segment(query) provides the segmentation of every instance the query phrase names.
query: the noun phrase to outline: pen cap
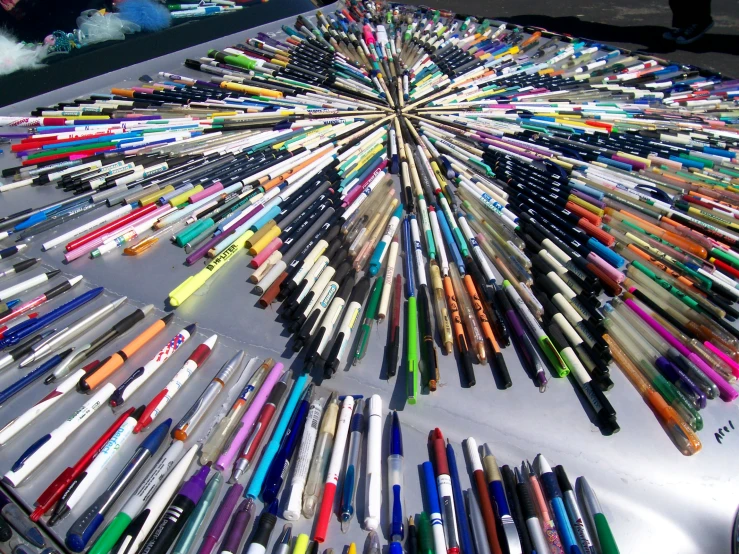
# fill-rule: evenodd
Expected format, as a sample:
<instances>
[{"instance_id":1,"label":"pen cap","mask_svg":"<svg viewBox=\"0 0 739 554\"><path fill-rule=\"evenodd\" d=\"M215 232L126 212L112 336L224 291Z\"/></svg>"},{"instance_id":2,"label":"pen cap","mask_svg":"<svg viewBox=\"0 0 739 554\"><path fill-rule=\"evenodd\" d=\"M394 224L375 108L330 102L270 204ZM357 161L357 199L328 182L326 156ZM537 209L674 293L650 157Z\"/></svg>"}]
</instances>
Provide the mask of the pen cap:
<instances>
[{"instance_id":1,"label":"pen cap","mask_svg":"<svg viewBox=\"0 0 739 554\"><path fill-rule=\"evenodd\" d=\"M444 474L449 475L448 460L446 454L446 445L442 434L439 428L435 428L433 432L431 438L434 455L434 461L437 474Z\"/></svg>"},{"instance_id":2,"label":"pen cap","mask_svg":"<svg viewBox=\"0 0 739 554\"><path fill-rule=\"evenodd\" d=\"M265 510L260 517L257 527L252 537L252 543L260 544L266 547L269 541L270 536L275 526L277 519L275 513L277 510L277 500L273 500L269 505L265 507Z\"/></svg>"},{"instance_id":3,"label":"pen cap","mask_svg":"<svg viewBox=\"0 0 739 554\"><path fill-rule=\"evenodd\" d=\"M495 456L488 452L486 452L482 459L482 461L487 481L489 482L496 481L502 481L502 477Z\"/></svg>"},{"instance_id":4,"label":"pen cap","mask_svg":"<svg viewBox=\"0 0 739 554\"><path fill-rule=\"evenodd\" d=\"M207 359L210 356L212 349L207 343L214 337L211 337L205 342L197 346L189 357L187 361L193 361L198 367L202 365Z\"/></svg>"}]
</instances>

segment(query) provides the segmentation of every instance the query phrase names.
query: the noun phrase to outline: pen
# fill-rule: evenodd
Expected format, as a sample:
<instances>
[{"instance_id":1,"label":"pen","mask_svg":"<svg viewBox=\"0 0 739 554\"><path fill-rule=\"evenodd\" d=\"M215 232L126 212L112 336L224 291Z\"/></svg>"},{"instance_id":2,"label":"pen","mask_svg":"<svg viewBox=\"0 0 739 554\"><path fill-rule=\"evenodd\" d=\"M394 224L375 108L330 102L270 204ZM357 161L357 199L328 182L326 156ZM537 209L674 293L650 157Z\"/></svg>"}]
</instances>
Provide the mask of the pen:
<instances>
[{"instance_id":1,"label":"pen","mask_svg":"<svg viewBox=\"0 0 739 554\"><path fill-rule=\"evenodd\" d=\"M227 468L238 453L238 458L234 464L230 481L232 483L239 481L242 475L247 471L274 414L283 396L287 390L287 382L291 374L290 370L281 373L283 365L278 362L273 367L266 381L252 405L244 415L233 437L229 439L223 453L216 463L216 468Z\"/></svg>"},{"instance_id":2,"label":"pen","mask_svg":"<svg viewBox=\"0 0 739 554\"><path fill-rule=\"evenodd\" d=\"M310 467L303 492L302 509L303 516L309 519L314 516L316 506L321 493L320 487L325 480L325 474L331 458L337 419L339 412L339 400L335 393L332 393L327 402L321 422L317 440L310 462Z\"/></svg>"},{"instance_id":3,"label":"pen","mask_svg":"<svg viewBox=\"0 0 739 554\"><path fill-rule=\"evenodd\" d=\"M4 312L0 319L0 324L4 324L9 322L23 314L31 310L44 304L50 300L60 295L69 290L76 285L82 280L83 276L75 276L66 280L38 296L32 299L15 306L8 312Z\"/></svg>"},{"instance_id":4,"label":"pen","mask_svg":"<svg viewBox=\"0 0 739 554\"><path fill-rule=\"evenodd\" d=\"M363 277L356 282L346 305L346 309L332 347L324 363L324 377L329 378L335 373L342 361L342 355L350 340L351 334L356 323L364 300L369 290L369 277Z\"/></svg>"},{"instance_id":5,"label":"pen","mask_svg":"<svg viewBox=\"0 0 739 554\"><path fill-rule=\"evenodd\" d=\"M256 528L253 534L251 543L243 554L264 554L272 532L276 523L277 519L276 515L278 507L277 499L267 504L266 504L257 524Z\"/></svg>"},{"instance_id":6,"label":"pen","mask_svg":"<svg viewBox=\"0 0 739 554\"><path fill-rule=\"evenodd\" d=\"M103 524L106 515L146 463L157 451L168 435L171 420L166 420L154 429L141 443L122 469L111 482L106 489L82 514L72 525L67 532L65 543L73 552L82 552L99 527Z\"/></svg>"},{"instance_id":7,"label":"pen","mask_svg":"<svg viewBox=\"0 0 739 554\"><path fill-rule=\"evenodd\" d=\"M285 524L278 538L274 548L274 554L288 554L290 551L291 544L292 526L289 524Z\"/></svg>"},{"instance_id":8,"label":"pen","mask_svg":"<svg viewBox=\"0 0 739 554\"><path fill-rule=\"evenodd\" d=\"M289 472L290 462L297 447L303 431L312 399L313 386L311 383L302 393L301 399L295 410L282 438L279 449L274 458L264 479L261 496L266 503L276 500Z\"/></svg>"},{"instance_id":9,"label":"pen","mask_svg":"<svg viewBox=\"0 0 739 554\"><path fill-rule=\"evenodd\" d=\"M174 313L172 313L156 321L120 350L112 355L107 361L99 366L95 371L78 378L79 388L82 392L88 392L94 389L108 377L123 365L127 359L147 343L170 323L174 317ZM74 377L80 372L79 371L73 374Z\"/></svg>"},{"instance_id":10,"label":"pen","mask_svg":"<svg viewBox=\"0 0 739 554\"><path fill-rule=\"evenodd\" d=\"M371 332L373 322L377 316L377 306L383 286L383 277L379 276L375 280L366 305L364 318L360 327L357 341L358 343L354 356L353 365L356 365L365 355Z\"/></svg>"},{"instance_id":11,"label":"pen","mask_svg":"<svg viewBox=\"0 0 739 554\"><path fill-rule=\"evenodd\" d=\"M226 527L233 511L243 491L243 486L235 482L228 490L221 501L215 513L208 526L198 550L198 554L210 554L218 542ZM182 444L180 441L175 442Z\"/></svg>"},{"instance_id":12,"label":"pen","mask_svg":"<svg viewBox=\"0 0 739 554\"><path fill-rule=\"evenodd\" d=\"M407 547L409 554L419 554L419 540L417 528L413 516L409 516L408 521L408 526L407 530L408 532Z\"/></svg>"},{"instance_id":13,"label":"pen","mask_svg":"<svg viewBox=\"0 0 739 554\"><path fill-rule=\"evenodd\" d=\"M550 515L548 506L540 483L530 464L527 461L522 463L522 474L525 481L528 481L532 497L539 519L540 524L543 531L550 546L550 550L557 554L564 554L564 550L560 538L558 531Z\"/></svg>"},{"instance_id":14,"label":"pen","mask_svg":"<svg viewBox=\"0 0 739 554\"><path fill-rule=\"evenodd\" d=\"M458 471L455 454L453 448L447 439L446 451L453 492L453 496L457 509L457 523L460 533L460 544L462 552L474 552L471 535L470 524L466 510L464 508L465 504Z\"/></svg>"},{"instance_id":15,"label":"pen","mask_svg":"<svg viewBox=\"0 0 739 554\"><path fill-rule=\"evenodd\" d=\"M430 511L428 517L432 534L433 544L433 551L443 553L447 551L445 532L445 528L443 523L436 480L434 473L434 468L431 462L423 462L422 467L423 471L425 495L428 506ZM426 522L421 519L419 528L422 539L426 534L424 530ZM428 549L431 550L431 544L428 544ZM422 546L422 551L425 550Z\"/></svg>"},{"instance_id":16,"label":"pen","mask_svg":"<svg viewBox=\"0 0 739 554\"><path fill-rule=\"evenodd\" d=\"M430 435L431 448L434 454L436 478L439 497L439 501L442 511L442 519L448 554L457 554L459 551L459 533L456 520L456 512L454 503L453 492L445 446L443 437L440 430L437 427Z\"/></svg>"},{"instance_id":17,"label":"pen","mask_svg":"<svg viewBox=\"0 0 739 554\"><path fill-rule=\"evenodd\" d=\"M274 364L274 360L270 358L266 359L255 371L254 367L259 363L257 358L252 358L247 364L244 371L251 374L246 384L239 394L228 412L209 436L200 453L200 462L204 465L215 461L221 452L229 437L233 436L241 418L254 399L267 377Z\"/></svg>"},{"instance_id":18,"label":"pen","mask_svg":"<svg viewBox=\"0 0 739 554\"><path fill-rule=\"evenodd\" d=\"M54 350L67 344L86 331L104 317L122 305L125 301L127 297L122 297L100 308L87 316L79 319L70 325L59 331L52 336L33 347L31 352L26 357L20 361L20 367L24 367L40 359L53 352Z\"/></svg>"},{"instance_id":19,"label":"pen","mask_svg":"<svg viewBox=\"0 0 739 554\"><path fill-rule=\"evenodd\" d=\"M418 326L416 296L409 296L407 303L407 318L406 322L407 326L406 336L407 342L407 363L408 367L407 384L407 397L409 404L416 404L419 391L419 380L420 378L418 364Z\"/></svg>"},{"instance_id":20,"label":"pen","mask_svg":"<svg viewBox=\"0 0 739 554\"><path fill-rule=\"evenodd\" d=\"M389 337L386 348L387 372L388 379L396 375L399 356L400 344L400 317L402 298L402 278L399 273L392 281L394 291L392 299L392 304L391 319L388 331Z\"/></svg>"},{"instance_id":21,"label":"pen","mask_svg":"<svg viewBox=\"0 0 739 554\"><path fill-rule=\"evenodd\" d=\"M383 282L383 287L377 311L377 318L380 322L384 320L387 315L389 305L394 286L395 269L399 245L399 241L396 230L391 241L387 258L387 262Z\"/></svg>"},{"instance_id":22,"label":"pen","mask_svg":"<svg viewBox=\"0 0 739 554\"><path fill-rule=\"evenodd\" d=\"M475 487L477 491L479 499L478 507L480 508L488 543L489 550L495 554L500 554L502 550L498 533L498 529L494 513L491 499L476 441L472 436L466 439L465 447L475 482Z\"/></svg>"},{"instance_id":23,"label":"pen","mask_svg":"<svg viewBox=\"0 0 739 554\"><path fill-rule=\"evenodd\" d=\"M222 366L218 373L214 377L197 400L188 410L175 427L172 433L173 439L184 441L191 435L205 414L215 402L218 397L231 378L241 366L245 355L244 351L240 350L227 362Z\"/></svg>"},{"instance_id":24,"label":"pen","mask_svg":"<svg viewBox=\"0 0 739 554\"><path fill-rule=\"evenodd\" d=\"M4 493L0 491L0 514L5 521L24 539L33 545L39 548L46 546L46 540L37 527L32 523L21 509L7 497Z\"/></svg>"},{"instance_id":25,"label":"pen","mask_svg":"<svg viewBox=\"0 0 739 554\"><path fill-rule=\"evenodd\" d=\"M255 509L254 502L252 498L244 498L233 516L220 549L221 554L235 554L239 546L246 531L246 529Z\"/></svg>"},{"instance_id":26,"label":"pen","mask_svg":"<svg viewBox=\"0 0 739 554\"><path fill-rule=\"evenodd\" d=\"M443 285L452 325L453 325L453 333L457 340L457 345L460 353L460 357L468 386L474 386L476 382L472 360L473 355L469 348L464 332L461 315L451 276L445 276L443 279Z\"/></svg>"},{"instance_id":27,"label":"pen","mask_svg":"<svg viewBox=\"0 0 739 554\"><path fill-rule=\"evenodd\" d=\"M563 466L559 465L554 467L554 472L557 478L558 484L561 490L564 501L572 528L579 542L583 554L595 554L595 547L590 536L587 526L584 521L574 491Z\"/></svg>"},{"instance_id":28,"label":"pen","mask_svg":"<svg viewBox=\"0 0 739 554\"><path fill-rule=\"evenodd\" d=\"M321 504L315 529L314 538L318 543L325 542L328 526L332 511L337 485L347 443L351 418L354 407L354 398L349 395L344 398L338 418L338 422L336 430L334 444L327 472Z\"/></svg>"},{"instance_id":29,"label":"pen","mask_svg":"<svg viewBox=\"0 0 739 554\"><path fill-rule=\"evenodd\" d=\"M49 526L53 526L63 518L80 502L84 495L99 477L118 451L130 437L137 420L143 411L141 407L126 412L127 416L115 432L100 449L98 454L92 461L66 488L58 502L48 521Z\"/></svg>"},{"instance_id":30,"label":"pen","mask_svg":"<svg viewBox=\"0 0 739 554\"><path fill-rule=\"evenodd\" d=\"M27 279L21 282L1 290L0 291L0 300L5 301L26 291L42 284L53 278L60 273L60 270L52 270ZM0 250L0 260L2 257L1 255L4 250ZM23 244L23 248L27 247L27 245Z\"/></svg>"},{"instance_id":31,"label":"pen","mask_svg":"<svg viewBox=\"0 0 739 554\"><path fill-rule=\"evenodd\" d=\"M134 430L137 433L146 428L153 421L190 377L208 358L217 340L217 335L212 335L196 348L188 358L183 366L174 376L161 392L154 396L152 400L146 405L145 409Z\"/></svg>"},{"instance_id":32,"label":"pen","mask_svg":"<svg viewBox=\"0 0 739 554\"><path fill-rule=\"evenodd\" d=\"M586 513L593 527L596 531L600 549L603 554L618 554L619 550L616 543L607 520L603 513L599 502L594 492L587 481L584 477L578 477L576 481L576 488L578 492L578 496L583 499Z\"/></svg>"},{"instance_id":33,"label":"pen","mask_svg":"<svg viewBox=\"0 0 739 554\"><path fill-rule=\"evenodd\" d=\"M498 520L501 521L506 543L510 554L520 554L522 551L522 546L509 507L506 497L502 477L496 460L487 444L484 444L482 461L484 468L491 499L494 499L494 506Z\"/></svg>"},{"instance_id":34,"label":"pen","mask_svg":"<svg viewBox=\"0 0 739 554\"><path fill-rule=\"evenodd\" d=\"M53 368L72 356L74 352L74 348L70 348L54 356L53 356L37 367L1 391L0 392L0 404L4 404L13 397Z\"/></svg>"},{"instance_id":35,"label":"pen","mask_svg":"<svg viewBox=\"0 0 739 554\"><path fill-rule=\"evenodd\" d=\"M113 393L109 399L109 403L112 407L116 407L122 404L158 369L168 360L170 356L184 344L192 335L195 332L196 324L190 324L183 329L168 342L148 363L134 371ZM85 380L89 384L89 378ZM99 372L104 368L101 368L97 371Z\"/></svg>"},{"instance_id":36,"label":"pen","mask_svg":"<svg viewBox=\"0 0 739 554\"><path fill-rule=\"evenodd\" d=\"M439 266L435 259L429 262L430 268L429 268L436 320L440 336L445 350L447 354L451 354L453 350L453 339L452 326L444 295L444 287Z\"/></svg>"},{"instance_id":37,"label":"pen","mask_svg":"<svg viewBox=\"0 0 739 554\"><path fill-rule=\"evenodd\" d=\"M167 507L177 488L187 472L189 466L197 453L198 445L194 445L185 453L177 464L172 469L147 502L142 502L139 513L132 519L111 551L115 554L132 554L139 551L141 547L150 544L150 541L144 542L152 531ZM206 466L191 477L182 487L172 502L179 504L189 513L196 502L192 501L193 497L199 498L205 486L205 478L202 474L211 469ZM180 527L178 522L187 519L183 511L170 517L166 527L175 526ZM129 502L133 501L138 505L138 499L134 496ZM128 514L125 505L122 514ZM116 524L116 520L112 520L111 525Z\"/></svg>"},{"instance_id":38,"label":"pen","mask_svg":"<svg viewBox=\"0 0 739 554\"><path fill-rule=\"evenodd\" d=\"M317 397L311 401L302 431L302 435L292 479L290 483L288 501L283 513L283 517L291 522L300 518L303 495L318 434L318 429L325 401L324 397Z\"/></svg>"},{"instance_id":39,"label":"pen","mask_svg":"<svg viewBox=\"0 0 739 554\"><path fill-rule=\"evenodd\" d=\"M111 383L102 388L60 425L50 432L44 435L27 448L4 476L3 481L11 487L16 487L38 467L63 444L65 440L93 415L102 405L104 401L114 388Z\"/></svg>"},{"instance_id":40,"label":"pen","mask_svg":"<svg viewBox=\"0 0 739 554\"><path fill-rule=\"evenodd\" d=\"M380 514L382 502L382 464L381 460L382 448L382 400L380 396L375 394L370 397L368 403L367 434L367 454L365 470L365 493L366 505L364 527L369 530L374 530L380 525Z\"/></svg>"},{"instance_id":41,"label":"pen","mask_svg":"<svg viewBox=\"0 0 739 554\"><path fill-rule=\"evenodd\" d=\"M346 533L348 529L355 512L354 505L357 484L359 480L359 457L361 448L362 436L364 432L365 423L364 414L364 401L360 399L356 403L349 430L349 441L345 475L342 484L342 494L340 508L340 519L342 532Z\"/></svg>"},{"instance_id":42,"label":"pen","mask_svg":"<svg viewBox=\"0 0 739 554\"><path fill-rule=\"evenodd\" d=\"M215 472L209 481L197 505L184 526L172 551L175 554L185 554L190 551L199 532L201 526L215 505L215 500L218 498L224 482L223 475L219 472Z\"/></svg>"}]
</instances>

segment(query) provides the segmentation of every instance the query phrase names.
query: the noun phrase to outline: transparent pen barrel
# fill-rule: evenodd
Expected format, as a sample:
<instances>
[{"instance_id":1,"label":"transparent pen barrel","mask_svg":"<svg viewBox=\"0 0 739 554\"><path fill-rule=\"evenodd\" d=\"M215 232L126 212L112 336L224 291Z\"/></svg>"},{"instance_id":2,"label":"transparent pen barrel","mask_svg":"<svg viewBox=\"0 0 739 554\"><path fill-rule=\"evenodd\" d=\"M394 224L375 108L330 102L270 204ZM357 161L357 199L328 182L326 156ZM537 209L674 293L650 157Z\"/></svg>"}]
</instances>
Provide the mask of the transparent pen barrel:
<instances>
[{"instance_id":1,"label":"transparent pen barrel","mask_svg":"<svg viewBox=\"0 0 739 554\"><path fill-rule=\"evenodd\" d=\"M247 407L248 403L244 402L238 408L234 409L223 419L219 423L202 449L200 457L202 465L210 462L215 461L220 454L227 440L231 436Z\"/></svg>"},{"instance_id":2,"label":"transparent pen barrel","mask_svg":"<svg viewBox=\"0 0 739 554\"><path fill-rule=\"evenodd\" d=\"M315 508L320 498L321 491L325 473L330 459L333 443L333 435L329 433L322 433L319 437L313 454L307 479L305 485L303 497L303 513L305 517L311 518L315 512Z\"/></svg>"},{"instance_id":3,"label":"transparent pen barrel","mask_svg":"<svg viewBox=\"0 0 739 554\"><path fill-rule=\"evenodd\" d=\"M403 539L403 517L404 512L403 479L403 457L400 455L390 455L387 460L388 482L388 515L391 531L391 540Z\"/></svg>"}]
</instances>

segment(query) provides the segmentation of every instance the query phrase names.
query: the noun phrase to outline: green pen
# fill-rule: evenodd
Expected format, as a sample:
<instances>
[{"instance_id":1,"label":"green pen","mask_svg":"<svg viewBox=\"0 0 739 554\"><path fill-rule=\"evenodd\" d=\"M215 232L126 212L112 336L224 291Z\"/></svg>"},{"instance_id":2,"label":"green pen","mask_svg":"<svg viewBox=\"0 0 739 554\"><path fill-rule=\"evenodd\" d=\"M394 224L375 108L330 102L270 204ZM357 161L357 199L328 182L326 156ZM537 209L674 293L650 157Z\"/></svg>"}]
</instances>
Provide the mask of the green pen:
<instances>
[{"instance_id":1,"label":"green pen","mask_svg":"<svg viewBox=\"0 0 739 554\"><path fill-rule=\"evenodd\" d=\"M201 524L204 522L220 493L224 480L221 472L216 472L210 480L199 501L181 532L172 554L187 554L191 549L200 529Z\"/></svg>"},{"instance_id":2,"label":"green pen","mask_svg":"<svg viewBox=\"0 0 739 554\"><path fill-rule=\"evenodd\" d=\"M669 281L660 277L653 271L637 260L633 260L631 266L635 268L665 289L679 299L689 307L698 311L701 311L700 305L691 297L672 285Z\"/></svg>"},{"instance_id":3,"label":"green pen","mask_svg":"<svg viewBox=\"0 0 739 554\"><path fill-rule=\"evenodd\" d=\"M417 307L417 300L415 296L411 296L408 300L407 339L408 382L407 389L407 399L409 404L416 404L417 400L419 385L418 346L418 330Z\"/></svg>"},{"instance_id":4,"label":"green pen","mask_svg":"<svg viewBox=\"0 0 739 554\"><path fill-rule=\"evenodd\" d=\"M532 335L534 335L538 345L541 350L546 356L559 377L566 377L569 373L569 368L542 327L524 303L517 291L509 281L505 280L503 284L504 289L515 308L525 322Z\"/></svg>"},{"instance_id":5,"label":"green pen","mask_svg":"<svg viewBox=\"0 0 739 554\"><path fill-rule=\"evenodd\" d=\"M207 219L200 220L193 223L175 235L174 242L178 247L184 247L192 239L198 235L207 228L211 228L215 226L215 224L212 218L205 218Z\"/></svg>"},{"instance_id":6,"label":"green pen","mask_svg":"<svg viewBox=\"0 0 739 554\"><path fill-rule=\"evenodd\" d=\"M585 511L592 524L592 526L596 531L600 548L601 554L619 554L619 550L616 543L609 525L598 500L594 492L584 477L578 477L576 481L576 488L579 497L584 500Z\"/></svg>"},{"instance_id":7,"label":"green pen","mask_svg":"<svg viewBox=\"0 0 739 554\"><path fill-rule=\"evenodd\" d=\"M363 322L359 330L358 339L358 344L352 365L356 365L364 357L371 332L373 322L376 318L378 305L383 286L384 277L381 275L376 279L369 298L367 305Z\"/></svg>"}]
</instances>

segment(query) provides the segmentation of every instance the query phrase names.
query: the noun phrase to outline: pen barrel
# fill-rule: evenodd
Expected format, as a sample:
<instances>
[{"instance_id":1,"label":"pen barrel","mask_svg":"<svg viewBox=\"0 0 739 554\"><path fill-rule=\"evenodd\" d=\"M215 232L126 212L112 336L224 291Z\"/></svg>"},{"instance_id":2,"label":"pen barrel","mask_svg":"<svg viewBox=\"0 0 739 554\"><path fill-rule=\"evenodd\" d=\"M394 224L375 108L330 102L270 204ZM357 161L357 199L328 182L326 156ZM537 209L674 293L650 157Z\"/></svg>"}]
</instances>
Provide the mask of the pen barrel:
<instances>
[{"instance_id":1,"label":"pen barrel","mask_svg":"<svg viewBox=\"0 0 739 554\"><path fill-rule=\"evenodd\" d=\"M319 437L313 454L307 479L305 485L303 496L303 515L307 518L312 518L317 504L321 494L320 486L324 482L326 470L328 466L332 451L334 437L333 430L330 432L322 432Z\"/></svg>"},{"instance_id":2,"label":"pen barrel","mask_svg":"<svg viewBox=\"0 0 739 554\"><path fill-rule=\"evenodd\" d=\"M272 532L276 524L277 518L274 514L268 513L263 513L260 518L257 528L252 537L252 542L246 554L259 554L264 552L269 541Z\"/></svg>"},{"instance_id":3,"label":"pen barrel","mask_svg":"<svg viewBox=\"0 0 739 554\"><path fill-rule=\"evenodd\" d=\"M232 519L225 538L221 547L221 554L227 553L234 554L238 549L251 517L251 511L248 507L251 500L245 499Z\"/></svg>"},{"instance_id":4,"label":"pen barrel","mask_svg":"<svg viewBox=\"0 0 739 554\"><path fill-rule=\"evenodd\" d=\"M234 484L229 489L211 521L197 554L210 554L220 538L243 491L243 486L239 484Z\"/></svg>"},{"instance_id":5,"label":"pen barrel","mask_svg":"<svg viewBox=\"0 0 739 554\"><path fill-rule=\"evenodd\" d=\"M99 496L77 520L68 531L66 536L65 543L68 548L74 552L82 552L93 535L104 521L103 507L110 502L113 492L106 491Z\"/></svg>"},{"instance_id":6,"label":"pen barrel","mask_svg":"<svg viewBox=\"0 0 739 554\"><path fill-rule=\"evenodd\" d=\"M387 465L388 501L391 536L392 540L401 540L404 535L404 515L405 511L403 489L403 471L404 461L403 456L395 454L388 456Z\"/></svg>"},{"instance_id":7,"label":"pen barrel","mask_svg":"<svg viewBox=\"0 0 739 554\"><path fill-rule=\"evenodd\" d=\"M120 512L111 522L97 540L89 552L91 554L108 554L113 548L125 531L133 519L125 512Z\"/></svg>"},{"instance_id":8,"label":"pen barrel","mask_svg":"<svg viewBox=\"0 0 739 554\"><path fill-rule=\"evenodd\" d=\"M182 494L178 494L175 498L170 506L164 513L158 524L154 527L148 540L140 550L140 554L162 554L167 552L187 520L196 506L196 502Z\"/></svg>"},{"instance_id":9,"label":"pen barrel","mask_svg":"<svg viewBox=\"0 0 739 554\"><path fill-rule=\"evenodd\" d=\"M321 403L313 403L307 416L298 453L292 480L290 486L290 492L286 508L283 513L283 517L288 520L297 520L300 516L303 494L318 433L318 427L323 409Z\"/></svg>"}]
</instances>

